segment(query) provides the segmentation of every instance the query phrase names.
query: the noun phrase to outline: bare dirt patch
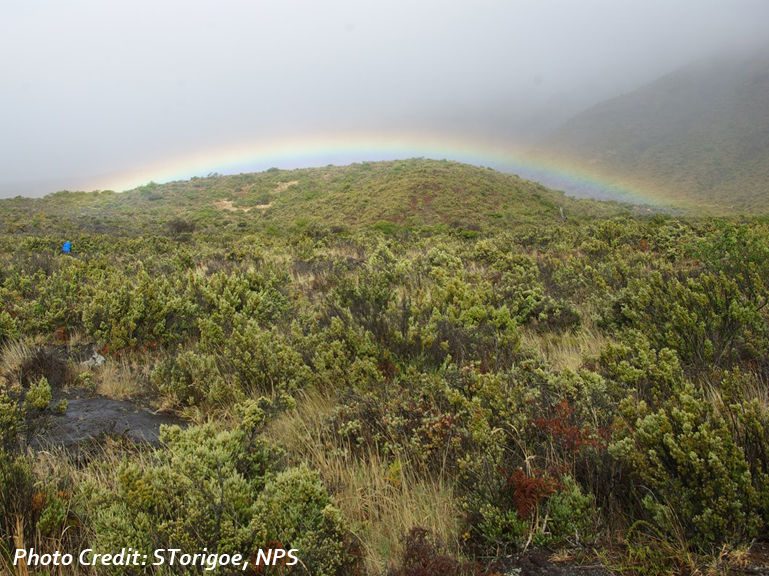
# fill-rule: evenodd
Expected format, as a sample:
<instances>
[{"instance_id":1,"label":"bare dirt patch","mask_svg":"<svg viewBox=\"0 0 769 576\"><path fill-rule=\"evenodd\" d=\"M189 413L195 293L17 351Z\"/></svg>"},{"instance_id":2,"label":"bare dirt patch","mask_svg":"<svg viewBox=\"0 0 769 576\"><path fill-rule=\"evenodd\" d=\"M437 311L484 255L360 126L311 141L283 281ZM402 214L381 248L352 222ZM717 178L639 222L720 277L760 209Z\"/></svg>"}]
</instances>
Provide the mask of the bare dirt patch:
<instances>
[{"instance_id":1,"label":"bare dirt patch","mask_svg":"<svg viewBox=\"0 0 769 576\"><path fill-rule=\"evenodd\" d=\"M274 201L264 204L259 204L252 207L238 207L234 206L234 202L230 200L222 200L214 201L215 207L220 210L229 211L239 211L248 212L253 208L260 210L265 210L273 205ZM273 194L278 194L284 191L290 187L299 184L297 180L283 183L278 183L276 187L273 191Z\"/></svg>"},{"instance_id":2,"label":"bare dirt patch","mask_svg":"<svg viewBox=\"0 0 769 576\"><path fill-rule=\"evenodd\" d=\"M233 201L229 200L218 200L213 202L217 209L227 211L233 211L231 212L239 211L248 212L252 209L249 207L237 207L233 205Z\"/></svg>"},{"instance_id":3,"label":"bare dirt patch","mask_svg":"<svg viewBox=\"0 0 769 576\"><path fill-rule=\"evenodd\" d=\"M279 183L276 187L274 191L275 194L280 193L284 191L290 187L298 184L299 182L296 180L292 181L291 181L284 183Z\"/></svg>"},{"instance_id":4,"label":"bare dirt patch","mask_svg":"<svg viewBox=\"0 0 769 576\"><path fill-rule=\"evenodd\" d=\"M278 194L284 191L290 187L298 184L298 181L294 180L296 181L292 181L284 183L279 183L273 191L273 194ZM254 207L261 210L265 210L273 205L274 201L264 204L257 205Z\"/></svg>"}]
</instances>

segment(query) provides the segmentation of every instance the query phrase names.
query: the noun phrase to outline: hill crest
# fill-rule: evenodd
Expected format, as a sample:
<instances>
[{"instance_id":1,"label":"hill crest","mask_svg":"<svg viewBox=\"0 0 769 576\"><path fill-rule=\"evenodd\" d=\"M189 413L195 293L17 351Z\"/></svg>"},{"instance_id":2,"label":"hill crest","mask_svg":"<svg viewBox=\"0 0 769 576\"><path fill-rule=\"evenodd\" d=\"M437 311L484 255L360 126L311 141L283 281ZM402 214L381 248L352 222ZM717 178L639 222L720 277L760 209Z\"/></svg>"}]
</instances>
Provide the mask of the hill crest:
<instances>
[{"instance_id":1,"label":"hill crest","mask_svg":"<svg viewBox=\"0 0 769 576\"><path fill-rule=\"evenodd\" d=\"M0 201L6 231L29 232L54 224L59 227L98 232L113 230L126 233L150 231L175 219L183 219L199 226L222 229L231 226L253 229L315 225L351 229L374 226L392 230L402 227L493 228L567 217L602 216L626 212L627 208L614 203L574 199L517 176L482 167L442 160L411 159L292 170L271 169L264 172L234 175L219 175L161 184L152 183L124 192L57 192L41 199L19 198Z\"/></svg>"}]
</instances>

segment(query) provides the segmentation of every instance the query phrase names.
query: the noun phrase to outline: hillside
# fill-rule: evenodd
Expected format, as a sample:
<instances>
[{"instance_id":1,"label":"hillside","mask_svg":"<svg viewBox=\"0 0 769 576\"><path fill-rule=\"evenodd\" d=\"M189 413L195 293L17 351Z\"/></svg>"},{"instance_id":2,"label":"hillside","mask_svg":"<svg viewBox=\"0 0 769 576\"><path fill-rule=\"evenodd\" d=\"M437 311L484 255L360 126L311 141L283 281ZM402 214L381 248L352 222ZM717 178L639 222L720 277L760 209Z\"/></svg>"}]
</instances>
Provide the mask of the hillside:
<instances>
[{"instance_id":1,"label":"hillside","mask_svg":"<svg viewBox=\"0 0 769 576\"><path fill-rule=\"evenodd\" d=\"M310 225L350 228L375 226L389 231L402 226L497 228L519 223L561 219L561 208L566 216L605 216L627 211L616 204L575 200L513 175L455 162L413 159L409 160L355 164L348 166L290 170L271 169L266 172L228 176L217 175L163 184L152 183L126 192L58 192L41 199L17 198L0 201L1 231L31 233L53 229L94 232L117 232L129 234L156 230L157 226L181 219L202 228L212 228L219 234L229 226L252 229L285 229Z\"/></svg>"},{"instance_id":2,"label":"hillside","mask_svg":"<svg viewBox=\"0 0 769 576\"><path fill-rule=\"evenodd\" d=\"M698 62L668 75L635 91L599 104L578 115L546 139L534 154L537 158L569 164L608 177L655 191L663 197L675 199L681 204L716 212L769 212L769 63L769 49L749 56L734 56Z\"/></svg>"},{"instance_id":3,"label":"hillside","mask_svg":"<svg viewBox=\"0 0 769 576\"><path fill-rule=\"evenodd\" d=\"M612 574L704 574L717 565L723 574L759 574L769 563L769 308L769 225L765 219L687 218L664 213L641 218L617 204L574 200L508 174L450 162L411 160L315 169L200 178L124 192L59 193L37 200L19 198L0 202L0 563L2 574L40 573L30 555L19 569L11 564L17 546L42 554L128 549L150 558L157 551L211 551L245 559L238 569L216 568L215 574L265 574L255 563L260 550L282 545L302 560L295 576L490 576L494 574L608 576ZM83 565L51 575L102 576L102 565ZM157 576L156 566L136 565L127 573ZM204 573L199 567L165 571L161 574Z\"/></svg>"}]
</instances>

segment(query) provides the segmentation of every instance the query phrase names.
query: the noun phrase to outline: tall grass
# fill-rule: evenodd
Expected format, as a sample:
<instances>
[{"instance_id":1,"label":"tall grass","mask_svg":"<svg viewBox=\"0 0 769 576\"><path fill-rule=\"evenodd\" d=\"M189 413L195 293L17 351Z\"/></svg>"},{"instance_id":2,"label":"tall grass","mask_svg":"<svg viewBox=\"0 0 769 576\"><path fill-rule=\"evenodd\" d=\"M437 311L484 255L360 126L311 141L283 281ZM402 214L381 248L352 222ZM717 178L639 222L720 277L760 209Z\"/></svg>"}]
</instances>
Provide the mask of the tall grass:
<instances>
[{"instance_id":1,"label":"tall grass","mask_svg":"<svg viewBox=\"0 0 769 576\"><path fill-rule=\"evenodd\" d=\"M354 456L344 440L323 430L323 420L335 407L334 398L311 392L297 402L297 408L280 417L268 428L266 435L286 448L291 458L309 463L312 468L318 471L352 529L364 552L368 572L374 574L384 573L403 553L405 535L414 527L426 528L443 543L452 554L460 555L459 530L460 513L457 509L452 484L445 475L425 476L408 465L408 461L397 460L395 465L386 463L373 446Z\"/></svg>"},{"instance_id":2,"label":"tall grass","mask_svg":"<svg viewBox=\"0 0 769 576\"><path fill-rule=\"evenodd\" d=\"M580 368L586 357L597 356L610 339L605 335L592 326L587 325L575 333L570 332L558 333L551 332L543 333L525 327L521 328L521 340L523 347L531 350L554 369L559 371L566 369L576 370Z\"/></svg>"}]
</instances>

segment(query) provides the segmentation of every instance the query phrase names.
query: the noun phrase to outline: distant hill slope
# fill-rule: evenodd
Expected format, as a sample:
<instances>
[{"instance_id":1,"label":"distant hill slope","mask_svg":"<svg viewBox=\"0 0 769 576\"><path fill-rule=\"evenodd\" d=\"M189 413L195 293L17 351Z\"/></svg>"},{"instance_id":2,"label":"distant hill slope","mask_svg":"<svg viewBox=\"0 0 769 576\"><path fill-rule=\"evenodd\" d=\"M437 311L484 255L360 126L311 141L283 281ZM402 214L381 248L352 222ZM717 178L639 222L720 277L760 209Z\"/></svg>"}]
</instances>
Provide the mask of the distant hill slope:
<instances>
[{"instance_id":1,"label":"distant hill slope","mask_svg":"<svg viewBox=\"0 0 769 576\"><path fill-rule=\"evenodd\" d=\"M425 226L455 228L501 227L561 218L562 210L566 217L605 216L628 211L616 203L576 200L515 176L490 169L448 161L412 159L408 160L354 164L349 166L290 170L272 169L259 173L199 178L162 184L149 184L127 192L59 192L40 199L18 198L0 201L0 232L35 233L46 229L123 233L128 234L155 231L180 219L196 225L198 229L282 229L312 225L350 229L375 226L389 231L404 226Z\"/></svg>"},{"instance_id":2,"label":"distant hill slope","mask_svg":"<svg viewBox=\"0 0 769 576\"><path fill-rule=\"evenodd\" d=\"M596 105L572 119L543 142L534 154L538 159L562 162L589 169L598 175L612 177L657 191L661 195L679 202L717 212L769 212L769 49L747 56L735 56L696 63L668 75L633 92Z\"/></svg>"}]
</instances>

